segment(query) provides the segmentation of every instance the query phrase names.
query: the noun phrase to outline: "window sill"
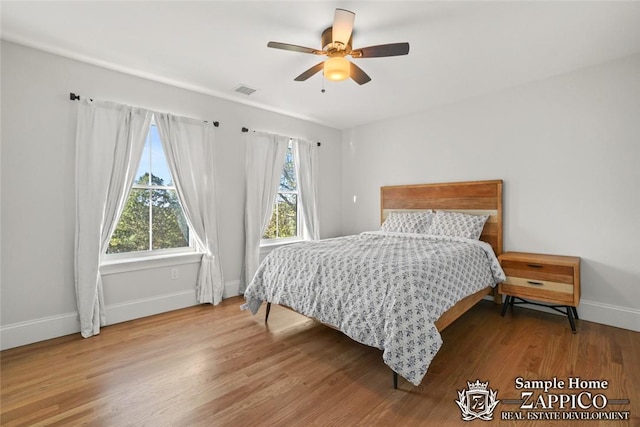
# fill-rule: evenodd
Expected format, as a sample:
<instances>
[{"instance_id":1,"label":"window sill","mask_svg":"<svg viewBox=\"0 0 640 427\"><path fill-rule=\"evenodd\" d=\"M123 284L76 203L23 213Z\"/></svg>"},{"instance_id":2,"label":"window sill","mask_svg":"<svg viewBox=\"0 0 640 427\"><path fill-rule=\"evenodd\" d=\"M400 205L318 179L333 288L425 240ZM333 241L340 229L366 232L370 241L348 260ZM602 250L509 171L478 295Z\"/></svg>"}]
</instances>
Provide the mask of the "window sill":
<instances>
[{"instance_id":1,"label":"window sill","mask_svg":"<svg viewBox=\"0 0 640 427\"><path fill-rule=\"evenodd\" d=\"M260 245L260 254L265 255L275 249L279 247L288 245L298 243L305 241L304 239L300 238L294 239L284 239L273 242L268 242L262 241Z\"/></svg>"},{"instance_id":2,"label":"window sill","mask_svg":"<svg viewBox=\"0 0 640 427\"><path fill-rule=\"evenodd\" d=\"M103 261L100 267L100 273L103 275L115 274L119 273L174 266L186 264L197 263L201 261L203 252L188 252L186 253L176 253L139 257L115 259Z\"/></svg>"}]
</instances>

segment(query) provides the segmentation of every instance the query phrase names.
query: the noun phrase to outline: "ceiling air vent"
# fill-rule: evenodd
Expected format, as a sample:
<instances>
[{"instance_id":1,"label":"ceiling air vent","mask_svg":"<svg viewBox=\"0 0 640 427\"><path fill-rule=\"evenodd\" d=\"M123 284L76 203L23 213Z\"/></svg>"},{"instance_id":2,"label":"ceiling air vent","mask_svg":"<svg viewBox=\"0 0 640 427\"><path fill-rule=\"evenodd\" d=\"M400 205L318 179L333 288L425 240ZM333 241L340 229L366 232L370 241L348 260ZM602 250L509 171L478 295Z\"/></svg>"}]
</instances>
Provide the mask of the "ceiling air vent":
<instances>
[{"instance_id":1,"label":"ceiling air vent","mask_svg":"<svg viewBox=\"0 0 640 427\"><path fill-rule=\"evenodd\" d=\"M246 95L250 95L256 91L256 89L254 89L243 84L241 84L236 87L235 87L234 91Z\"/></svg>"}]
</instances>

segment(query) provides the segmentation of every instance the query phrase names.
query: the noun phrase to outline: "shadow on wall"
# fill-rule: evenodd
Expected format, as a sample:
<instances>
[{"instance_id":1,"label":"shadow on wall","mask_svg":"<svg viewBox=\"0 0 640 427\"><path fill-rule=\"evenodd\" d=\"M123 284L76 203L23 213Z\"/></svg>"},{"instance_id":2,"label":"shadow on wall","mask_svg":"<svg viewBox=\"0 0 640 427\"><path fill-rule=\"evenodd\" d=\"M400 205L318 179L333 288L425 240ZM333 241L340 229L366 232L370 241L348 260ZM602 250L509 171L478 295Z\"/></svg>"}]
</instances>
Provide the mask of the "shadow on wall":
<instances>
[{"instance_id":1,"label":"shadow on wall","mask_svg":"<svg viewBox=\"0 0 640 427\"><path fill-rule=\"evenodd\" d=\"M640 275L631 271L609 265L587 258L581 258L581 285L582 299L590 301L597 301L606 304L618 306L622 300L626 303L623 307L630 308L630 309L640 311ZM621 290L629 290L629 292L622 293Z\"/></svg>"}]
</instances>

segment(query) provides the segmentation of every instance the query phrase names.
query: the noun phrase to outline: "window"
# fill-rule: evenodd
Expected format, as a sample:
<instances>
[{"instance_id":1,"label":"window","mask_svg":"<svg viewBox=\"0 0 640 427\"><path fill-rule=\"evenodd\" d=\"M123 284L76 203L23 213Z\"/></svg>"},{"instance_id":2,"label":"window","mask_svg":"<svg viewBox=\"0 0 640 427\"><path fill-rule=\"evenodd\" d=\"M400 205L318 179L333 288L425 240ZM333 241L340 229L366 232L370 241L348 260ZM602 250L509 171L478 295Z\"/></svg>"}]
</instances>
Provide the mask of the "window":
<instances>
[{"instance_id":1,"label":"window","mask_svg":"<svg viewBox=\"0 0 640 427\"><path fill-rule=\"evenodd\" d=\"M284 165L280 180L280 184L273 210L270 222L262 239L271 242L285 239L292 240L300 237L300 227L298 203L298 191L296 179L296 170L295 166L291 140L290 139L286 155Z\"/></svg>"},{"instance_id":2,"label":"window","mask_svg":"<svg viewBox=\"0 0 640 427\"><path fill-rule=\"evenodd\" d=\"M160 139L157 127L151 124L142 156L131 191L117 226L111 238L107 252L109 254L164 250L190 247L189 229L172 179Z\"/></svg>"}]
</instances>

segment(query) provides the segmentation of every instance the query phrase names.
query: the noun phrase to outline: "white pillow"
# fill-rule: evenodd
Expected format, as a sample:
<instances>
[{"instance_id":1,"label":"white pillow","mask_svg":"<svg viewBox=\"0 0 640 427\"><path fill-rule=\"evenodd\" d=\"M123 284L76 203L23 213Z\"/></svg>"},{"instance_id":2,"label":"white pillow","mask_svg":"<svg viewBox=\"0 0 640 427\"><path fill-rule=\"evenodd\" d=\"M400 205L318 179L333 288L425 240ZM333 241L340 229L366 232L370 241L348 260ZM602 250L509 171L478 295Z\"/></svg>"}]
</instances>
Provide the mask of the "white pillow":
<instances>
[{"instance_id":1,"label":"white pillow","mask_svg":"<svg viewBox=\"0 0 640 427\"><path fill-rule=\"evenodd\" d=\"M432 222L434 214L432 210L423 210L425 211L405 212L390 212L379 230L390 232L413 233L428 234L430 226Z\"/></svg>"},{"instance_id":2,"label":"white pillow","mask_svg":"<svg viewBox=\"0 0 640 427\"><path fill-rule=\"evenodd\" d=\"M489 215L473 215L457 212L437 211L434 216L432 224L429 231L429 234L444 236L461 237L472 239L479 239Z\"/></svg>"}]
</instances>

